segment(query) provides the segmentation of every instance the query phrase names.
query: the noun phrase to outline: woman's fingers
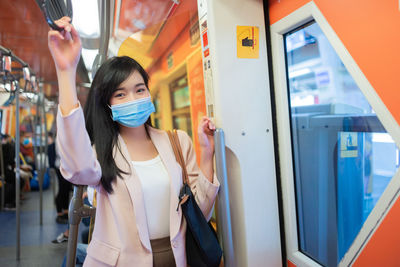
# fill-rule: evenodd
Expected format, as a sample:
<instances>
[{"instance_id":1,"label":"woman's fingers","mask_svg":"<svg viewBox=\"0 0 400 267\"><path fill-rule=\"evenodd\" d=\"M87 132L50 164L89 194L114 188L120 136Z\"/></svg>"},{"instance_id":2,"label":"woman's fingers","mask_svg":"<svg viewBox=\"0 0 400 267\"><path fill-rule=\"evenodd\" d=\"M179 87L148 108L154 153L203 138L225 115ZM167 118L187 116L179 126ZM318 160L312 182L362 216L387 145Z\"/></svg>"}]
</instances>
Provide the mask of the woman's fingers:
<instances>
[{"instance_id":1,"label":"woman's fingers","mask_svg":"<svg viewBox=\"0 0 400 267\"><path fill-rule=\"evenodd\" d=\"M62 20L57 20L53 22L60 28L64 30L64 29L69 23Z\"/></svg>"},{"instance_id":2,"label":"woman's fingers","mask_svg":"<svg viewBox=\"0 0 400 267\"><path fill-rule=\"evenodd\" d=\"M215 131L216 128L213 122L209 119L208 122L209 129Z\"/></svg>"},{"instance_id":3,"label":"woman's fingers","mask_svg":"<svg viewBox=\"0 0 400 267\"><path fill-rule=\"evenodd\" d=\"M70 23L71 22L71 18L67 16L65 16L60 19L60 20Z\"/></svg>"},{"instance_id":4,"label":"woman's fingers","mask_svg":"<svg viewBox=\"0 0 400 267\"><path fill-rule=\"evenodd\" d=\"M68 17L64 17L63 19L57 20L55 23L63 30L60 32L52 30L49 31L49 37L53 38L57 35L60 39L68 41L73 40L75 41L75 39L80 46L81 41L80 40L79 35L75 28L64 19Z\"/></svg>"},{"instance_id":5,"label":"woman's fingers","mask_svg":"<svg viewBox=\"0 0 400 267\"><path fill-rule=\"evenodd\" d=\"M58 41L59 39L64 40L64 36L59 32L54 30L50 30L48 33L48 37L49 41Z\"/></svg>"},{"instance_id":6,"label":"woman's fingers","mask_svg":"<svg viewBox=\"0 0 400 267\"><path fill-rule=\"evenodd\" d=\"M211 120L208 117L204 116L201 121L200 124L201 129L205 134L209 135L213 135L215 130L215 126Z\"/></svg>"},{"instance_id":7,"label":"woman's fingers","mask_svg":"<svg viewBox=\"0 0 400 267\"><path fill-rule=\"evenodd\" d=\"M73 26L72 25L70 33L72 37L73 40L78 42L80 46L81 43L81 41L79 35L79 34Z\"/></svg>"},{"instance_id":8,"label":"woman's fingers","mask_svg":"<svg viewBox=\"0 0 400 267\"><path fill-rule=\"evenodd\" d=\"M70 23L71 19L68 17L62 17L61 19L54 21L55 24L62 29L68 32L71 32L72 27L73 28L71 24Z\"/></svg>"}]
</instances>

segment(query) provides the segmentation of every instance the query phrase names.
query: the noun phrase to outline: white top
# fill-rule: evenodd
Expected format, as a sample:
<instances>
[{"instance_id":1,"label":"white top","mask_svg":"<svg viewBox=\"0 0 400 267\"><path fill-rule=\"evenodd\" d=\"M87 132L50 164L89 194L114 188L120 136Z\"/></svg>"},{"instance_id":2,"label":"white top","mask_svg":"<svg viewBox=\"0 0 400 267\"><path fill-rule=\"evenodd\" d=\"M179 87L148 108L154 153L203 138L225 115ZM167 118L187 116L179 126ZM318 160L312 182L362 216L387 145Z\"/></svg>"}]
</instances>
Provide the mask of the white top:
<instances>
[{"instance_id":1,"label":"white top","mask_svg":"<svg viewBox=\"0 0 400 267\"><path fill-rule=\"evenodd\" d=\"M150 240L162 238L169 236L169 230L170 222L169 218L170 200L170 178L166 169L161 160L160 155L148 161L132 161L133 165L141 183L144 199L144 203L146 214Z\"/></svg>"}]
</instances>

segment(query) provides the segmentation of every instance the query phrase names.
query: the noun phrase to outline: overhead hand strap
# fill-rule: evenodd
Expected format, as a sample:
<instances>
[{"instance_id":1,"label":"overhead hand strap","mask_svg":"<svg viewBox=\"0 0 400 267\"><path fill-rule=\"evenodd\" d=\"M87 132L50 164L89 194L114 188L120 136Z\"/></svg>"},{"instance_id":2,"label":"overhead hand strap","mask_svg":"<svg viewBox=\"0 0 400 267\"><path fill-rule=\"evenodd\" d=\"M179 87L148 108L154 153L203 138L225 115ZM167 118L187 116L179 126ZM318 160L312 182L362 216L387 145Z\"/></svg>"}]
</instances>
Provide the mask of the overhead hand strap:
<instances>
[{"instance_id":1,"label":"overhead hand strap","mask_svg":"<svg viewBox=\"0 0 400 267\"><path fill-rule=\"evenodd\" d=\"M185 184L189 184L187 172L185 163L183 158L182 151L179 141L178 135L176 130L173 130L173 132L169 131L167 131L175 156L177 161L181 167L182 171L182 175L183 183Z\"/></svg>"},{"instance_id":2,"label":"overhead hand strap","mask_svg":"<svg viewBox=\"0 0 400 267\"><path fill-rule=\"evenodd\" d=\"M73 13L72 4L71 0L38 0L36 1L41 9L46 21L52 29L59 31L63 31L61 30L63 29L56 25L55 21L60 19L65 16L72 18Z\"/></svg>"}]
</instances>

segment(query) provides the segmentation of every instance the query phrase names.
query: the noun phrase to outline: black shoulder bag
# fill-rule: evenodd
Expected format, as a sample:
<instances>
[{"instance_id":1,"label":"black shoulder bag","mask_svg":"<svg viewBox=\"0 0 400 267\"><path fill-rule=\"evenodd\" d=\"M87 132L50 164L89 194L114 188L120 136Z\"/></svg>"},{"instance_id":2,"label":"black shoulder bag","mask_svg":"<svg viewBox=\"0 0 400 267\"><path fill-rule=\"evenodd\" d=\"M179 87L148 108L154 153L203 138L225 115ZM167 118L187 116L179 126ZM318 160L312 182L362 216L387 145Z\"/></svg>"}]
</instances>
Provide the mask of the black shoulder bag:
<instances>
[{"instance_id":1,"label":"black shoulder bag","mask_svg":"<svg viewBox=\"0 0 400 267\"><path fill-rule=\"evenodd\" d=\"M192 267L216 267L220 265L222 255L222 251L215 232L211 225L207 222L201 210L197 204L188 183L189 183L186 167L183 157L181 148L176 130L172 131L167 131L177 162L179 163L182 169L183 186L180 191L179 199L182 211L187 223L186 238L186 247L187 263Z\"/></svg>"}]
</instances>

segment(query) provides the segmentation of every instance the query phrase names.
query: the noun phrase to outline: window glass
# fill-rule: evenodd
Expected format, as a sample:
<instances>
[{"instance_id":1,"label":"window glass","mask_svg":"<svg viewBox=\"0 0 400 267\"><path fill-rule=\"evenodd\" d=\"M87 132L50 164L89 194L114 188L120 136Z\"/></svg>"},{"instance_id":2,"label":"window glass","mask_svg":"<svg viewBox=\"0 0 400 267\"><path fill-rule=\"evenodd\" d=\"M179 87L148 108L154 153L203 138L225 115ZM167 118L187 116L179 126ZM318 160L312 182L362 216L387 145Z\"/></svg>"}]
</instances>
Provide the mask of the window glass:
<instances>
[{"instance_id":1,"label":"window glass","mask_svg":"<svg viewBox=\"0 0 400 267\"><path fill-rule=\"evenodd\" d=\"M173 105L175 109L177 109L185 107L190 106L189 91L188 86L181 88L174 91L173 94Z\"/></svg>"},{"instance_id":2,"label":"window glass","mask_svg":"<svg viewBox=\"0 0 400 267\"><path fill-rule=\"evenodd\" d=\"M192 133L190 115L188 114L181 114L183 115L173 116L173 127L176 129L180 129L186 131L190 137L192 137Z\"/></svg>"},{"instance_id":3,"label":"window glass","mask_svg":"<svg viewBox=\"0 0 400 267\"><path fill-rule=\"evenodd\" d=\"M190 106L190 101L189 90L187 82L187 78L186 74L182 77L176 80L170 84L170 88L172 93L172 109L174 110Z\"/></svg>"},{"instance_id":4,"label":"window glass","mask_svg":"<svg viewBox=\"0 0 400 267\"><path fill-rule=\"evenodd\" d=\"M154 127L158 129L162 129L162 119L160 118L155 118L154 120L155 124Z\"/></svg>"},{"instance_id":5,"label":"window glass","mask_svg":"<svg viewBox=\"0 0 400 267\"><path fill-rule=\"evenodd\" d=\"M160 104L161 104L159 96L159 95L158 93L155 97L153 103L154 101L155 111L157 113L159 113L161 109L160 108Z\"/></svg>"},{"instance_id":6,"label":"window glass","mask_svg":"<svg viewBox=\"0 0 400 267\"><path fill-rule=\"evenodd\" d=\"M314 21L285 35L285 42L291 123L291 132L293 152L297 215L300 250L321 264L327 266L336 266L350 247L368 216L398 168L399 152L394 142L382 125L375 113L319 27Z\"/></svg>"},{"instance_id":7,"label":"window glass","mask_svg":"<svg viewBox=\"0 0 400 267\"><path fill-rule=\"evenodd\" d=\"M186 131L192 138L192 125L190 109L190 98L189 91L187 73L171 82L169 86L171 94L171 99L173 126L176 129L180 129Z\"/></svg>"}]
</instances>

